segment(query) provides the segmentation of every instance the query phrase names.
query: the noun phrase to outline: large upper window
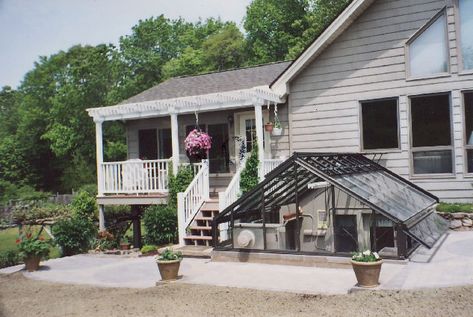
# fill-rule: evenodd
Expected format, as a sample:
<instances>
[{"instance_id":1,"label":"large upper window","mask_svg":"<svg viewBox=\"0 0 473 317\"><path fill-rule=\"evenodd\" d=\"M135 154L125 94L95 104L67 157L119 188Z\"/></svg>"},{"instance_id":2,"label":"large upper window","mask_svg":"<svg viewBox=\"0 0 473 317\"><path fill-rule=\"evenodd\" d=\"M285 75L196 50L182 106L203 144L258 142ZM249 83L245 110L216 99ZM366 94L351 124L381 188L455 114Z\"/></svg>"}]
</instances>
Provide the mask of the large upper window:
<instances>
[{"instance_id":1,"label":"large upper window","mask_svg":"<svg viewBox=\"0 0 473 317\"><path fill-rule=\"evenodd\" d=\"M463 65L463 69L468 70L473 70L473 0L459 0L460 31L460 41L462 57Z\"/></svg>"},{"instance_id":2,"label":"large upper window","mask_svg":"<svg viewBox=\"0 0 473 317\"><path fill-rule=\"evenodd\" d=\"M420 77L444 73L448 72L448 52L446 26L446 17L444 12L434 19L432 23L425 28L411 40L408 42L409 48L409 75L412 77Z\"/></svg>"},{"instance_id":3,"label":"large upper window","mask_svg":"<svg viewBox=\"0 0 473 317\"><path fill-rule=\"evenodd\" d=\"M398 140L398 112L397 99L386 99L388 100L370 101L361 103L362 111L362 131L363 149L391 149L399 147Z\"/></svg>"},{"instance_id":4,"label":"large upper window","mask_svg":"<svg viewBox=\"0 0 473 317\"><path fill-rule=\"evenodd\" d=\"M465 121L465 145L467 153L467 173L473 173L473 92L464 93L464 107L465 117L464 115Z\"/></svg>"},{"instance_id":5,"label":"large upper window","mask_svg":"<svg viewBox=\"0 0 473 317\"><path fill-rule=\"evenodd\" d=\"M450 94L439 94L441 95L420 96L411 98L411 120L412 142L413 162L414 174L436 174L453 173L452 145L451 130L450 107Z\"/></svg>"}]
</instances>

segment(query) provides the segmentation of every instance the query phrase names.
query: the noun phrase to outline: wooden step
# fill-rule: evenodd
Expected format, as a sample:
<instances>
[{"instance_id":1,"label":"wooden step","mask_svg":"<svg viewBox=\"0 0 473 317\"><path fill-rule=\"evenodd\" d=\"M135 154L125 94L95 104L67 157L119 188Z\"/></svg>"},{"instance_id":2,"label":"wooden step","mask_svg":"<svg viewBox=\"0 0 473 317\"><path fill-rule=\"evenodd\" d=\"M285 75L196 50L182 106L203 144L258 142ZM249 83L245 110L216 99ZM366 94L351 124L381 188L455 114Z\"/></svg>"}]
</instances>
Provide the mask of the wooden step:
<instances>
[{"instance_id":1,"label":"wooden step","mask_svg":"<svg viewBox=\"0 0 473 317\"><path fill-rule=\"evenodd\" d=\"M192 230L205 230L209 231L213 228L209 226L190 226L189 228Z\"/></svg>"},{"instance_id":2,"label":"wooden step","mask_svg":"<svg viewBox=\"0 0 473 317\"><path fill-rule=\"evenodd\" d=\"M190 235L192 236L187 236L183 238L186 240L202 240L211 241L212 239L212 237L210 236L200 236Z\"/></svg>"},{"instance_id":3,"label":"wooden step","mask_svg":"<svg viewBox=\"0 0 473 317\"><path fill-rule=\"evenodd\" d=\"M199 217L195 217L194 220L197 221L212 221L213 219L213 217L209 217L197 216Z\"/></svg>"}]
</instances>

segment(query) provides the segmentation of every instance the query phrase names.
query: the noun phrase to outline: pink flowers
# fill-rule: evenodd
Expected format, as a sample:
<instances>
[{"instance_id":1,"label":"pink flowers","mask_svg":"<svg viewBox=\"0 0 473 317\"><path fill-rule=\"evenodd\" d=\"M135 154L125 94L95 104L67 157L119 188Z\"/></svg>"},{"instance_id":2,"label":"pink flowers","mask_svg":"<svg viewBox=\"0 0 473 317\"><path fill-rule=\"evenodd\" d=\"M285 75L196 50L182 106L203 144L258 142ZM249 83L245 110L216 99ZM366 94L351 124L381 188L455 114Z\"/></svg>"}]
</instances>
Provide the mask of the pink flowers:
<instances>
[{"instance_id":1,"label":"pink flowers","mask_svg":"<svg viewBox=\"0 0 473 317\"><path fill-rule=\"evenodd\" d=\"M210 150L212 144L211 137L207 133L199 131L197 129L193 129L188 135L185 140L185 149L189 155L197 155L203 152Z\"/></svg>"}]
</instances>

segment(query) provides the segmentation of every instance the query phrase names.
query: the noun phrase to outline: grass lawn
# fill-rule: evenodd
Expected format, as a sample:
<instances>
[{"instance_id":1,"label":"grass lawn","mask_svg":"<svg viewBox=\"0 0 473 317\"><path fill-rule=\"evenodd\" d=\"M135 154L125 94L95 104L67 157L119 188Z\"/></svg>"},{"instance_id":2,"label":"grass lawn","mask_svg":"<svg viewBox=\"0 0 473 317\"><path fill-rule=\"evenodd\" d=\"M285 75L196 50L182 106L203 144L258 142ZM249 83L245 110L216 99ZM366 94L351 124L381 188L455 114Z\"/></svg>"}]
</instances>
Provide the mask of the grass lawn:
<instances>
[{"instance_id":1,"label":"grass lawn","mask_svg":"<svg viewBox=\"0 0 473 317\"><path fill-rule=\"evenodd\" d=\"M17 249L16 243L16 239L18 238L19 233L18 228L7 228L9 229L0 230L0 252L4 251L13 250ZM56 258L60 257L60 252L58 248L54 246L51 246L50 251L49 258ZM43 231L41 235L45 240L50 240L50 237ZM35 226L35 230L39 230L41 226Z\"/></svg>"}]
</instances>

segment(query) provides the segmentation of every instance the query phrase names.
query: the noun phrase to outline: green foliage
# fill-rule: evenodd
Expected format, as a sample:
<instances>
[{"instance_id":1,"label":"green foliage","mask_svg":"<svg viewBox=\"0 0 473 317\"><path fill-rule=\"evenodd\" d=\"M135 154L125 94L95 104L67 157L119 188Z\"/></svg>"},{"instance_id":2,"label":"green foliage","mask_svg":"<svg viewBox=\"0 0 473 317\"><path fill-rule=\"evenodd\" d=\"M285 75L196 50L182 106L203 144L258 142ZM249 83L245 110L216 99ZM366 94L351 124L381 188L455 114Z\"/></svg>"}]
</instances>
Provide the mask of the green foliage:
<instances>
[{"instance_id":1,"label":"green foliage","mask_svg":"<svg viewBox=\"0 0 473 317\"><path fill-rule=\"evenodd\" d=\"M140 252L144 255L151 253L157 252L157 246L155 245L145 245L141 248Z\"/></svg>"},{"instance_id":2,"label":"green foliage","mask_svg":"<svg viewBox=\"0 0 473 317\"><path fill-rule=\"evenodd\" d=\"M469 203L451 203L441 202L437 205L436 210L440 212L452 213L461 212L468 213L472 213L473 211L473 204Z\"/></svg>"},{"instance_id":3,"label":"green foliage","mask_svg":"<svg viewBox=\"0 0 473 317\"><path fill-rule=\"evenodd\" d=\"M92 247L94 239L97 235L97 229L94 223L90 219L77 217L68 217L60 220L53 225L52 232L55 238L55 242L61 247L63 256L67 256L87 252Z\"/></svg>"},{"instance_id":4,"label":"green foliage","mask_svg":"<svg viewBox=\"0 0 473 317\"><path fill-rule=\"evenodd\" d=\"M19 238L16 240L20 258L26 258L32 256L37 256L44 257L49 254L50 245L44 238L40 236L40 232L34 232L30 227L26 227L20 234Z\"/></svg>"},{"instance_id":5,"label":"green foliage","mask_svg":"<svg viewBox=\"0 0 473 317\"><path fill-rule=\"evenodd\" d=\"M13 209L11 217L14 223L20 224L24 222L33 221L41 219L52 218L58 218L70 215L72 214L70 206L61 204L45 203L26 203L24 204L17 204Z\"/></svg>"},{"instance_id":6,"label":"green foliage","mask_svg":"<svg viewBox=\"0 0 473 317\"><path fill-rule=\"evenodd\" d=\"M27 201L29 200L33 201L38 200L44 200L52 194L50 193L37 191L32 187L28 185L16 185L10 182L0 179L0 205L6 205L9 200L23 200Z\"/></svg>"},{"instance_id":7,"label":"green foliage","mask_svg":"<svg viewBox=\"0 0 473 317\"><path fill-rule=\"evenodd\" d=\"M161 245L171 243L177 242L178 234L176 210L168 205L154 205L146 208L143 217L146 234L145 240L147 244Z\"/></svg>"},{"instance_id":8,"label":"green foliage","mask_svg":"<svg viewBox=\"0 0 473 317\"><path fill-rule=\"evenodd\" d=\"M258 156L258 149L256 143L255 143L249 156L246 162L245 168L242 170L240 180L240 190L242 194L243 194L249 191L253 188L259 183L258 172L259 161Z\"/></svg>"},{"instance_id":9,"label":"green foliage","mask_svg":"<svg viewBox=\"0 0 473 317\"><path fill-rule=\"evenodd\" d=\"M91 184L86 184L81 186L79 189L79 191L84 191L88 193L90 195L95 196L93 197L97 196L98 191L96 183L89 183Z\"/></svg>"},{"instance_id":10,"label":"green foliage","mask_svg":"<svg viewBox=\"0 0 473 317\"><path fill-rule=\"evenodd\" d=\"M98 208L95 197L86 191L80 191L74 198L71 204L72 209L75 216L90 219L95 219Z\"/></svg>"},{"instance_id":11,"label":"green foliage","mask_svg":"<svg viewBox=\"0 0 473 317\"><path fill-rule=\"evenodd\" d=\"M94 243L95 249L103 251L104 250L110 250L115 248L119 246L117 240L114 235L110 232L106 230L104 230L99 232L97 238Z\"/></svg>"},{"instance_id":12,"label":"green foliage","mask_svg":"<svg viewBox=\"0 0 473 317\"><path fill-rule=\"evenodd\" d=\"M195 175L193 170L191 166L185 166L179 168L177 175L172 175L172 171L170 171L169 184L169 195L168 202L169 206L176 208L177 206L177 194L180 192L184 192L189 185L192 181Z\"/></svg>"},{"instance_id":13,"label":"green foliage","mask_svg":"<svg viewBox=\"0 0 473 317\"><path fill-rule=\"evenodd\" d=\"M3 268L16 265L19 263L20 259L18 252L13 250L9 250L5 251L1 251L0 254L0 268Z\"/></svg>"},{"instance_id":14,"label":"green foliage","mask_svg":"<svg viewBox=\"0 0 473 317\"><path fill-rule=\"evenodd\" d=\"M160 255L157 260L160 261L170 261L181 260L182 258L183 257L181 252L179 251L174 251L174 250L170 248L166 248Z\"/></svg>"},{"instance_id":15,"label":"green foliage","mask_svg":"<svg viewBox=\"0 0 473 317\"><path fill-rule=\"evenodd\" d=\"M369 250L365 250L367 251L360 252L356 252L352 254L352 260L356 262L376 262L381 260L381 259L377 252L372 252Z\"/></svg>"}]
</instances>

